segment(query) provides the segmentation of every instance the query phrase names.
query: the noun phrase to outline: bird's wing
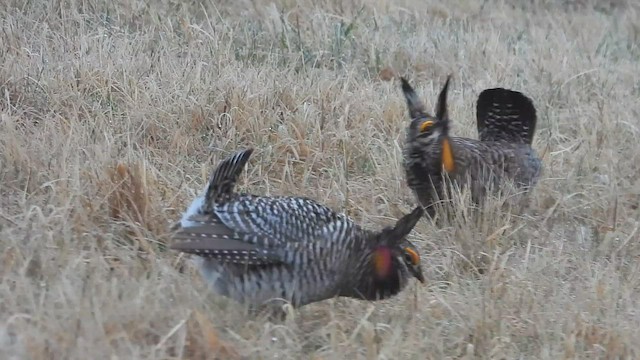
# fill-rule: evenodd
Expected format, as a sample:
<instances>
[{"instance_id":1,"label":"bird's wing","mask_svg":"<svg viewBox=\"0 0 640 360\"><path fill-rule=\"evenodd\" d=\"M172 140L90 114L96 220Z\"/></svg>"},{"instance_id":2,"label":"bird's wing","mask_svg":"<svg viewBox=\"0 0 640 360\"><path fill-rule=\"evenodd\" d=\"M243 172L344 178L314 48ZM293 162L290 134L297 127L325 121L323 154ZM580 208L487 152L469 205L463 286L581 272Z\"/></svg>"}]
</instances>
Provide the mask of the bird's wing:
<instances>
[{"instance_id":1,"label":"bird's wing","mask_svg":"<svg viewBox=\"0 0 640 360\"><path fill-rule=\"evenodd\" d=\"M231 202L216 206L214 210L221 222L234 231L248 236L246 240L264 248L276 248L291 243L303 243L315 241L318 237L319 233L324 226L335 221L343 221L347 216L335 212L328 208L310 199L289 197L274 198L242 196Z\"/></svg>"},{"instance_id":2,"label":"bird's wing","mask_svg":"<svg viewBox=\"0 0 640 360\"><path fill-rule=\"evenodd\" d=\"M247 241L247 235L233 231L214 216L206 215L193 215L188 219L196 225L186 227L178 226L172 237L176 242L170 247L178 251L197 255L207 258L211 258L230 263L253 265L264 265L282 263L281 250L270 248L264 248L258 245L259 241Z\"/></svg>"},{"instance_id":3,"label":"bird's wing","mask_svg":"<svg viewBox=\"0 0 640 360\"><path fill-rule=\"evenodd\" d=\"M172 237L180 242L173 245L172 249L230 262L255 265L281 263L289 263L294 260L295 255L302 247L311 246L315 243L324 243L339 235L340 227L352 222L344 215L338 214L314 201L302 198L274 198L241 196L222 205L215 205L213 214L194 214L187 219L194 226L179 227Z\"/></svg>"}]
</instances>

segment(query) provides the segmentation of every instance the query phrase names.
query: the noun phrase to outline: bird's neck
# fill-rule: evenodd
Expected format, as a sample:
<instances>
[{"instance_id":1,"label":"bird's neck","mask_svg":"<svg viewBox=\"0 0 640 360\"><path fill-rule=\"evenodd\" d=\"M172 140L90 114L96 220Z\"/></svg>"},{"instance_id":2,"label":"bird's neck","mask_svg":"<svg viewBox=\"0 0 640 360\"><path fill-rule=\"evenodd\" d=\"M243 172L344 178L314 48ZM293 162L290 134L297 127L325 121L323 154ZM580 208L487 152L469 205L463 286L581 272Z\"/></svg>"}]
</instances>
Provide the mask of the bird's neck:
<instances>
[{"instance_id":1,"label":"bird's neck","mask_svg":"<svg viewBox=\"0 0 640 360\"><path fill-rule=\"evenodd\" d=\"M360 266L352 286L353 292L347 296L369 300L375 300L386 299L399 293L406 283L398 266L397 260L392 257L386 258L385 250L377 251L371 254L370 258L364 266Z\"/></svg>"}]
</instances>

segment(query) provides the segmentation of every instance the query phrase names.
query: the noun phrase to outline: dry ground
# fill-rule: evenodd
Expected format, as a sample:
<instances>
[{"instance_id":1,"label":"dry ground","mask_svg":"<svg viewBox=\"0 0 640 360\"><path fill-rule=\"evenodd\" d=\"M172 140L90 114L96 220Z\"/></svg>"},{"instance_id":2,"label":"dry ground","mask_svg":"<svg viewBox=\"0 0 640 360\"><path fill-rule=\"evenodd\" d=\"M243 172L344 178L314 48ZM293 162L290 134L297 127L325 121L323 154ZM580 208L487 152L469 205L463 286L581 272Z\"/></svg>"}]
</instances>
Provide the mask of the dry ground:
<instances>
[{"instance_id":1,"label":"dry ground","mask_svg":"<svg viewBox=\"0 0 640 360\"><path fill-rule=\"evenodd\" d=\"M2 359L161 359L189 358L258 359L517 359L640 358L639 170L640 12L623 1L509 1L363 0L350 3L332 0L216 1L166 0L6 1L0 10L0 350ZM486 206L484 220L475 223L463 212L440 226L422 220L411 237L421 249L429 286L411 286L396 298L375 304L343 298L306 306L283 324L249 318L237 304L209 294L188 261L166 250L168 226L201 188L214 163L241 146L257 148L241 184L244 189L267 194L306 195L326 203L374 229L390 223L415 205L401 170L401 148L408 118L397 80L388 81L393 70L410 78L430 109L448 72L454 75L449 99L455 134L475 137L474 120L475 99L482 88L502 86L524 91L534 99L539 117L535 148L544 155L545 174L524 212L511 212L499 199Z\"/></svg>"}]
</instances>

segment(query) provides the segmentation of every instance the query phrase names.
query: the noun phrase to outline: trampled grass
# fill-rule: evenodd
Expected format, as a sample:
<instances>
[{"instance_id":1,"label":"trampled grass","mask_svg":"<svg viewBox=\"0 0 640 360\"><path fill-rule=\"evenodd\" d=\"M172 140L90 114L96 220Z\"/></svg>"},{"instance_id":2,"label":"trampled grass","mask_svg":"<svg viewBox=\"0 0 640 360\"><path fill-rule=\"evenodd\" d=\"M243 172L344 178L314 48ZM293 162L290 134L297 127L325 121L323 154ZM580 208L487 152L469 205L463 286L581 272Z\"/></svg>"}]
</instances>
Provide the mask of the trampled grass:
<instances>
[{"instance_id":1,"label":"trampled grass","mask_svg":"<svg viewBox=\"0 0 640 360\"><path fill-rule=\"evenodd\" d=\"M590 359L631 359L640 357L640 255L638 206L640 161L640 14L637 6L623 1L508 1L364 0L350 3L330 0L222 1L55 1L8 2L0 11L0 348L3 359L378 359ZM544 175L525 209L514 211L499 198L487 205L479 222L462 210L440 225L421 220L411 238L421 250L428 287L411 285L399 296L376 304L340 298L306 306L283 324L248 317L237 304L209 293L188 260L166 249L168 229L203 185L213 166L232 151L249 145L256 148L240 186L262 194L306 195L347 213L367 227L380 228L412 209L416 202L404 183L400 152L408 119L396 74L408 76L430 109L448 73L453 74L449 99L454 135L475 137L475 99L482 89L499 86L522 91L533 99L539 113L535 149L544 156Z\"/></svg>"}]
</instances>

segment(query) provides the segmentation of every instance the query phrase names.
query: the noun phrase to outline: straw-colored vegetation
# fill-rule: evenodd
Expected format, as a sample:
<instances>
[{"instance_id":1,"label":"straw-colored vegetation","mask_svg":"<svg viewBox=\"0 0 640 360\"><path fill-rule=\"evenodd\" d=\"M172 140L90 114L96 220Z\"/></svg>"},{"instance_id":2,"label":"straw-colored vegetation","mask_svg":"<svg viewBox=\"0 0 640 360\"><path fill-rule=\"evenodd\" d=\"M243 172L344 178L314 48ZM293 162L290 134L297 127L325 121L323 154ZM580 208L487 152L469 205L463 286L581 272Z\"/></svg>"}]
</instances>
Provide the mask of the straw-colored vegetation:
<instances>
[{"instance_id":1,"label":"straw-colored vegetation","mask_svg":"<svg viewBox=\"0 0 640 360\"><path fill-rule=\"evenodd\" d=\"M640 14L636 4L619 1L494 1L378 0L228 1L161 0L7 1L0 9L0 357L4 359L172 359L180 358L261 359L539 359L640 358L640 255L638 206L640 159ZM421 250L428 286L411 285L395 299L374 303L339 298L304 307L282 324L249 317L237 303L210 294L187 259L167 250L168 228L203 185L212 167L232 151L249 145L257 149L241 181L242 190L265 194L306 195L345 212L365 226L380 229L417 204L404 182L400 155L408 113L395 74L407 76L431 109L447 74L454 74L449 100L454 135L475 137L475 99L483 88L502 86L525 92L537 105L539 122L534 146L544 157L544 175L525 209L514 211L499 198L487 205L479 221L464 209L440 225L422 220L410 237Z\"/></svg>"}]
</instances>

